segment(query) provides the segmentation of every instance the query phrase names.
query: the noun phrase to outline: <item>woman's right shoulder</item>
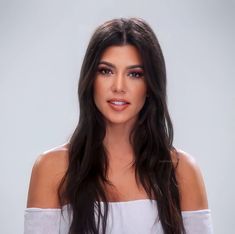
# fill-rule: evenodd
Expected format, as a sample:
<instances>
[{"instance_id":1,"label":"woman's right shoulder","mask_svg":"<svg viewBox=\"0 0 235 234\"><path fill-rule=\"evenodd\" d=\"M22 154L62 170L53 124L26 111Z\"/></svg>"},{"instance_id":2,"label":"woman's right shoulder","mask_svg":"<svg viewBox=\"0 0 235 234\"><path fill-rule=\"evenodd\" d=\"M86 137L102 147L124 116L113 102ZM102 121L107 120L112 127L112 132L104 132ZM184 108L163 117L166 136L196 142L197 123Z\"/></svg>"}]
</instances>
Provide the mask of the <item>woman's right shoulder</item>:
<instances>
[{"instance_id":1,"label":"woman's right shoulder","mask_svg":"<svg viewBox=\"0 0 235 234\"><path fill-rule=\"evenodd\" d=\"M60 207L57 191L60 183L67 170L68 164L68 144L64 144L48 150L44 152L37 156L32 168L29 186L28 192L27 207L52 208L56 208Z\"/></svg>"},{"instance_id":2,"label":"woman's right shoulder","mask_svg":"<svg viewBox=\"0 0 235 234\"><path fill-rule=\"evenodd\" d=\"M39 155L37 157L33 166L33 168L39 168L46 171L43 172L48 173L52 173L67 169L68 161L68 146L64 144L50 149L46 151L45 151Z\"/></svg>"}]
</instances>

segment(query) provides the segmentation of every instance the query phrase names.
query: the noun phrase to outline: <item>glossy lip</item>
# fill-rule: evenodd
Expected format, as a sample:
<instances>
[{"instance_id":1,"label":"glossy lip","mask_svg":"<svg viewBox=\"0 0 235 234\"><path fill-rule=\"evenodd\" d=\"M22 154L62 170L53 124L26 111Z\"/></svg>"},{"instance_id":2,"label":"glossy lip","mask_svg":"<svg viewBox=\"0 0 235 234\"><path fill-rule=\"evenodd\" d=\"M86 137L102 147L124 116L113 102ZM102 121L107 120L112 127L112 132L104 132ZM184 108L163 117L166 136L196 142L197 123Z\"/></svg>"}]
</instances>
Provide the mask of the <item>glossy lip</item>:
<instances>
[{"instance_id":1,"label":"glossy lip","mask_svg":"<svg viewBox=\"0 0 235 234\"><path fill-rule=\"evenodd\" d=\"M113 103L109 101L108 103L109 105L112 109L113 110L119 112L124 110L131 104L128 103L120 105L113 104Z\"/></svg>"},{"instance_id":2,"label":"glossy lip","mask_svg":"<svg viewBox=\"0 0 235 234\"><path fill-rule=\"evenodd\" d=\"M110 102L115 102L113 101L126 102L128 104L129 104L131 103L124 99L120 99L114 98L107 101Z\"/></svg>"}]
</instances>

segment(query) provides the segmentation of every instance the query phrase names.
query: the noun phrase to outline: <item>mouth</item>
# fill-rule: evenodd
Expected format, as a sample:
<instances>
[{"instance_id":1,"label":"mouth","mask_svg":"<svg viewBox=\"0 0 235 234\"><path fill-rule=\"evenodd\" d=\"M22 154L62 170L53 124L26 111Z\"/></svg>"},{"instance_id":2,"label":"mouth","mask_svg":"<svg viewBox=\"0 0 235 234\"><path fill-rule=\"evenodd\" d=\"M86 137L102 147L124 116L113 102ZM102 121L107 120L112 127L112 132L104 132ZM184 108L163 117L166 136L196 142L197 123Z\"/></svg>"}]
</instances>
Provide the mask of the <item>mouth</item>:
<instances>
[{"instance_id":1,"label":"mouth","mask_svg":"<svg viewBox=\"0 0 235 234\"><path fill-rule=\"evenodd\" d=\"M109 100L108 102L111 108L116 111L122 111L127 108L130 104L128 101L121 99L123 100L117 99L111 99L113 100Z\"/></svg>"},{"instance_id":2,"label":"mouth","mask_svg":"<svg viewBox=\"0 0 235 234\"><path fill-rule=\"evenodd\" d=\"M129 104L131 103L124 99L111 99L109 100L108 101L108 102L113 104L116 105L122 105Z\"/></svg>"},{"instance_id":3,"label":"mouth","mask_svg":"<svg viewBox=\"0 0 235 234\"><path fill-rule=\"evenodd\" d=\"M119 106L124 106L122 105L131 104L127 102L115 101L108 101L108 103Z\"/></svg>"}]
</instances>

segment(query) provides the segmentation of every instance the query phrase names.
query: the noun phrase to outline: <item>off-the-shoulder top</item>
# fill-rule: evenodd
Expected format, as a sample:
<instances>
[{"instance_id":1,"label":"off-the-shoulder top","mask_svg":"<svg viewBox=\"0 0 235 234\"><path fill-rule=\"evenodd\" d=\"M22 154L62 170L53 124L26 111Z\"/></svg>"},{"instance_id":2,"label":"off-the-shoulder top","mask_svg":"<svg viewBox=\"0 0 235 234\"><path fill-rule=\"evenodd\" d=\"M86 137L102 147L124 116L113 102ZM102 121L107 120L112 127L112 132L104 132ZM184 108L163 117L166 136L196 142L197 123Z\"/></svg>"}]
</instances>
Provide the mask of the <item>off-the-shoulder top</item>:
<instances>
[{"instance_id":1,"label":"off-the-shoulder top","mask_svg":"<svg viewBox=\"0 0 235 234\"><path fill-rule=\"evenodd\" d=\"M161 223L158 218L157 205L157 200L143 199L141 200L136 200L121 202L109 202L109 208L106 231L107 234L164 234ZM57 208L26 208L24 212L24 234L67 234L72 220L72 214L70 205L69 204L62 206L62 216L61 213L61 209ZM213 229L211 213L210 209L202 209L204 210L182 211L182 215L185 228L187 234L213 234ZM103 207L103 203L101 202L101 207Z\"/></svg>"}]
</instances>

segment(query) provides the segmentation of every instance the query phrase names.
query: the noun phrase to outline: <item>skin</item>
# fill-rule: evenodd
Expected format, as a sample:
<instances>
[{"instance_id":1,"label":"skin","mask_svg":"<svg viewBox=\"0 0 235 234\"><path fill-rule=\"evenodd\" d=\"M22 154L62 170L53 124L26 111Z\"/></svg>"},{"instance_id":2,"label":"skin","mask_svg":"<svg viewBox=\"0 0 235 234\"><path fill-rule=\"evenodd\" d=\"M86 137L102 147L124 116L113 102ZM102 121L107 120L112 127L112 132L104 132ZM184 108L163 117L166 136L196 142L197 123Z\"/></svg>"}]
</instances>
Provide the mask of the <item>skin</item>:
<instances>
[{"instance_id":1,"label":"skin","mask_svg":"<svg viewBox=\"0 0 235 234\"><path fill-rule=\"evenodd\" d=\"M107 188L109 195L109 201L125 201L143 199L148 199L147 195L143 189L135 179L133 169L129 166L133 159L133 152L128 139L130 131L145 101L147 88L143 76L137 79L132 77L137 74L135 70L142 71L140 67L131 70L129 66L142 64L140 56L135 47L128 45L123 46L113 46L106 49L101 57L101 62L106 62L106 65L102 64L103 71L100 64L95 78L94 89L94 100L97 107L105 118L107 127L104 143L108 151L109 163L108 179L116 186L117 190ZM30 181L28 194L27 207L56 208L60 207L57 195L57 188L68 166L68 146L66 142L65 144L50 150L39 155L33 166ZM179 153L179 162L176 171L176 176L179 186L179 190L181 198L181 211L208 209L208 204L205 186L202 174L198 165L193 157L187 153L178 149ZM110 108L106 101L111 98L126 98L131 104L124 111L117 113ZM172 158L173 162L177 162L176 155L172 154Z\"/></svg>"},{"instance_id":2,"label":"skin","mask_svg":"<svg viewBox=\"0 0 235 234\"><path fill-rule=\"evenodd\" d=\"M104 143L109 152L110 164L115 163L129 163L133 158L132 149L128 138L133 125L137 119L139 111L141 110L145 102L147 86L144 77L144 71L142 67L142 61L138 51L133 45L125 45L123 46L112 46L106 49L101 57L94 85L94 100L97 107L103 115L106 121L106 135L104 141ZM112 98L122 98L130 102L130 105L124 110L120 112L114 111L110 106L108 102L106 102Z\"/></svg>"}]
</instances>

